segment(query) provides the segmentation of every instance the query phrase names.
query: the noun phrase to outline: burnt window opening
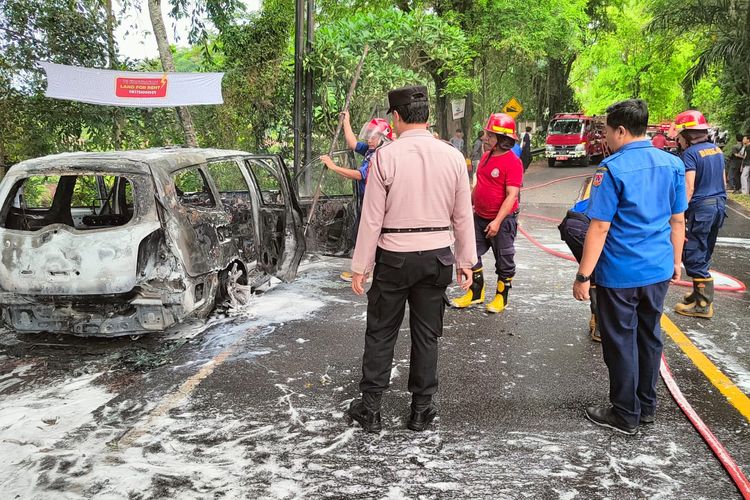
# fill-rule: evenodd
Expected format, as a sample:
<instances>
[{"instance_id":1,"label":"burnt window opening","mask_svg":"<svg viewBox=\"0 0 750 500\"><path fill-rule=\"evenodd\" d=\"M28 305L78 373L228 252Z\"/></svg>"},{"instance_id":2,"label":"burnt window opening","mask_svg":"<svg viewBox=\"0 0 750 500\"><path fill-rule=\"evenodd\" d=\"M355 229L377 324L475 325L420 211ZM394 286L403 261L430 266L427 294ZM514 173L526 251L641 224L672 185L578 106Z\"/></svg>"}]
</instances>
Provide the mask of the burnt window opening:
<instances>
[{"instance_id":1,"label":"burnt window opening","mask_svg":"<svg viewBox=\"0 0 750 500\"><path fill-rule=\"evenodd\" d=\"M252 203L248 184L238 163L233 160L227 160L209 163L206 168L209 175L213 181L219 195L224 210L231 213L238 208L250 208Z\"/></svg>"},{"instance_id":2,"label":"burnt window opening","mask_svg":"<svg viewBox=\"0 0 750 500\"><path fill-rule=\"evenodd\" d=\"M196 167L192 167L176 172L173 176L177 198L182 205L191 207L208 208L212 208L216 206L215 201L207 183L203 173Z\"/></svg>"},{"instance_id":3,"label":"burnt window opening","mask_svg":"<svg viewBox=\"0 0 750 500\"><path fill-rule=\"evenodd\" d=\"M63 224L79 230L87 230L123 226L131 220L134 213L133 184L125 177L104 174L88 175L40 175L21 178L12 187L0 213L0 226L9 229L34 231L53 224Z\"/></svg>"},{"instance_id":4,"label":"burnt window opening","mask_svg":"<svg viewBox=\"0 0 750 500\"><path fill-rule=\"evenodd\" d=\"M276 170L273 165L273 160L267 159L254 158L252 159L247 159L246 163L251 171L260 192L263 204L268 205L283 206L286 202L283 191L281 188L281 183L277 177Z\"/></svg>"},{"instance_id":5,"label":"burnt window opening","mask_svg":"<svg viewBox=\"0 0 750 500\"><path fill-rule=\"evenodd\" d=\"M317 157L302 167L295 177L295 183L298 195L301 199L312 198L321 179L323 180L320 190L322 198L335 197L352 197L355 192L356 181L344 177L331 172L324 172L328 169ZM361 162L357 163L357 158L349 151L336 151L331 156L333 162L340 167L350 169L359 169Z\"/></svg>"}]
</instances>

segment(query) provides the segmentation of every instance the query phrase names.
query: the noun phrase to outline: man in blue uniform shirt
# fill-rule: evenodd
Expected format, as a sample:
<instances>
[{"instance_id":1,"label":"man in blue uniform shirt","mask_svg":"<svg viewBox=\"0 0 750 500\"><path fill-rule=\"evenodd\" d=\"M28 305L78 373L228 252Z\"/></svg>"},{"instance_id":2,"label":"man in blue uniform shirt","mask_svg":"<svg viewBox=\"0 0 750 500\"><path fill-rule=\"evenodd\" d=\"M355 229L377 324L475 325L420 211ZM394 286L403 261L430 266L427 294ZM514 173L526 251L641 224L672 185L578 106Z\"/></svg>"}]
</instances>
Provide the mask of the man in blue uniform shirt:
<instances>
[{"instance_id":1,"label":"man in blue uniform shirt","mask_svg":"<svg viewBox=\"0 0 750 500\"><path fill-rule=\"evenodd\" d=\"M684 165L679 158L653 147L647 136L648 110L645 101L634 99L617 103L607 108L606 141L613 154L603 160L595 175L587 214L591 221L584 244L583 254L573 287L573 295L578 300L589 299L590 277L596 268L597 308L604 360L609 370L611 407L588 407L585 416L595 424L631 435L636 433L639 424L653 423L656 407L656 384L663 345L660 323L664 299L671 279L677 279L680 274L685 229L683 213L687 207Z\"/></svg>"},{"instance_id":2,"label":"man in blue uniform shirt","mask_svg":"<svg viewBox=\"0 0 750 500\"><path fill-rule=\"evenodd\" d=\"M693 281L693 292L684 296L682 302L676 304L674 311L680 315L708 318L713 316L714 283L709 271L709 267L719 230L725 220L726 188L723 153L720 147L709 141L708 124L703 114L694 110L688 110L679 114L675 119L675 128L679 134L677 139L680 147L683 151L681 156L685 165L685 176L688 207L686 214L687 238L684 247L683 260L687 274Z\"/></svg>"}]
</instances>

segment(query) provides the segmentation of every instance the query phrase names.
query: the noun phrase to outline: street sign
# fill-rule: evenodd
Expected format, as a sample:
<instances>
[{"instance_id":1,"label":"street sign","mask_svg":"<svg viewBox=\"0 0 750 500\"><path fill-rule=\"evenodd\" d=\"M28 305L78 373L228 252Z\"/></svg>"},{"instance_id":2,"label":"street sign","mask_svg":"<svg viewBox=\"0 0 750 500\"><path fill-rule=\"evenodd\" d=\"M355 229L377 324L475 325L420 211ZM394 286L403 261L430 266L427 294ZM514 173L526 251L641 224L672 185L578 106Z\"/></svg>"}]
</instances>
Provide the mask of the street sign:
<instances>
[{"instance_id":1,"label":"street sign","mask_svg":"<svg viewBox=\"0 0 750 500\"><path fill-rule=\"evenodd\" d=\"M502 112L509 115L515 119L520 115L524 108L518 100L513 96L502 108Z\"/></svg>"},{"instance_id":2,"label":"street sign","mask_svg":"<svg viewBox=\"0 0 750 500\"><path fill-rule=\"evenodd\" d=\"M457 120L465 117L465 99L459 99L451 101L453 120Z\"/></svg>"}]
</instances>

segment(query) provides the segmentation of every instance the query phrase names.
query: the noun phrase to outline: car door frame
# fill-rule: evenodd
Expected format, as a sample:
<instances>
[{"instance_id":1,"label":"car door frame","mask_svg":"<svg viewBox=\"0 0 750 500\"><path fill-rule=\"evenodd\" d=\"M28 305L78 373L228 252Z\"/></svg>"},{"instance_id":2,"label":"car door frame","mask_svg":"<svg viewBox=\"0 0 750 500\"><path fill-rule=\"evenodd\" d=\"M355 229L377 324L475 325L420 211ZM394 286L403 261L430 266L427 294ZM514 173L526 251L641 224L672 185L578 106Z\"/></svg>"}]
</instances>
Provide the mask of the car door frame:
<instances>
[{"instance_id":1,"label":"car door frame","mask_svg":"<svg viewBox=\"0 0 750 500\"><path fill-rule=\"evenodd\" d=\"M283 281L292 281L296 276L299 264L306 249L303 224L302 213L296 194L292 189L291 177L281 157L274 154L248 154L241 157L243 161L241 162L246 179L254 187L256 194L257 220L258 264L267 274L275 276ZM251 161L263 162L267 169L278 181L285 203L281 204L269 204L262 197L261 190L252 167L247 163ZM283 246L274 264L273 258L263 246L264 239L261 230L272 231L272 229L264 227L266 218L270 214L276 216L283 211L284 215L284 226L282 230Z\"/></svg>"},{"instance_id":2,"label":"car door frame","mask_svg":"<svg viewBox=\"0 0 750 500\"><path fill-rule=\"evenodd\" d=\"M309 248L322 248L324 254L337 255L347 254L353 249L354 243L350 237L351 224L344 224L348 222L353 223L356 216L357 192L356 180L351 180L352 194L342 195L329 195L322 192L317 202L316 212L332 212L334 209L326 210L327 205L335 206L341 203L348 216L344 218L341 238L346 239L346 245L341 245L332 251L328 248L325 242L314 240L321 239L321 235L316 234L314 228L308 227L305 233ZM308 201L311 205L314 198L314 192L309 195L301 195L299 179L309 170L321 161L314 155L314 159L306 163L294 177L295 192L298 194L300 206L305 207L302 211L306 223L309 215ZM334 160L341 155L347 155L352 165L357 165L357 157L351 149L336 150L331 155ZM320 179L313 178L312 180L315 184L315 189ZM338 175L328 171L325 175Z\"/></svg>"}]
</instances>

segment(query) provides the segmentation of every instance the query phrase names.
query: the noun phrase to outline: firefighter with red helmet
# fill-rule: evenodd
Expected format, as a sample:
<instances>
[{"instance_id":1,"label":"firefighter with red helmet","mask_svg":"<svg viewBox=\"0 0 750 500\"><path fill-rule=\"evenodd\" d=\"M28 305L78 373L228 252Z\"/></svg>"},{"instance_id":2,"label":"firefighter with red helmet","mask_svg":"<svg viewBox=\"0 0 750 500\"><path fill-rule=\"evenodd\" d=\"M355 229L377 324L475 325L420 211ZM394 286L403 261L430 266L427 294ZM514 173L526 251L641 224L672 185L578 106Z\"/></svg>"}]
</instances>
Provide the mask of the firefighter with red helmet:
<instances>
[{"instance_id":1,"label":"firefighter with red helmet","mask_svg":"<svg viewBox=\"0 0 750 500\"><path fill-rule=\"evenodd\" d=\"M451 301L452 305L457 308L464 308L485 302L485 288L481 256L491 248L496 261L497 289L495 297L486 307L487 311L493 313L500 313L506 308L512 280L515 274L515 265L514 261L515 249L514 244L517 232L518 198L523 177L523 163L512 151L518 139L515 120L505 113L495 113L490 116L484 130L482 139L485 145L485 152L478 165L476 175L476 185L472 194L474 213L474 223L478 262L473 268L473 284L465 295Z\"/></svg>"},{"instance_id":2,"label":"firefighter with red helmet","mask_svg":"<svg viewBox=\"0 0 750 500\"><path fill-rule=\"evenodd\" d=\"M709 140L709 126L703 114L695 110L688 110L677 115L674 124L681 153L681 157L685 165L685 179L688 207L686 214L686 240L683 251L683 263L687 273L693 283L693 291L683 297L682 301L675 306L674 311L680 315L708 318L713 316L714 283L709 268L718 233L725 219L726 195L726 187L724 169L724 158L722 149Z\"/></svg>"},{"instance_id":3,"label":"firefighter with red helmet","mask_svg":"<svg viewBox=\"0 0 750 500\"><path fill-rule=\"evenodd\" d=\"M351 126L348 112L343 112L343 129L347 146L355 152L364 157L359 168L355 169L344 168L336 165L328 155L321 156L320 160L331 170L341 176L356 181L357 186L356 191L357 196L355 222L352 228L352 242L356 243L366 183L371 159L377 148L393 140L393 133L392 128L386 120L381 118L375 118L371 120L362 127L358 138L354 133ZM351 281L352 277L351 272L345 271L340 275L344 281Z\"/></svg>"}]
</instances>

